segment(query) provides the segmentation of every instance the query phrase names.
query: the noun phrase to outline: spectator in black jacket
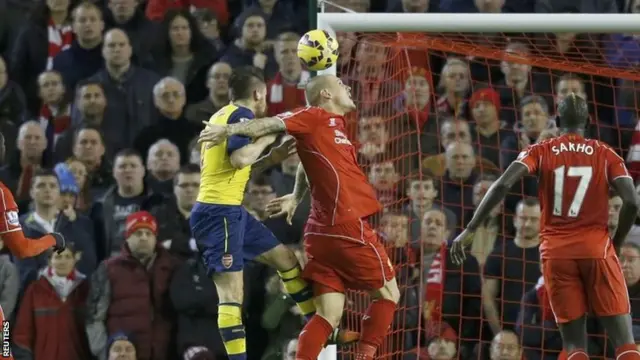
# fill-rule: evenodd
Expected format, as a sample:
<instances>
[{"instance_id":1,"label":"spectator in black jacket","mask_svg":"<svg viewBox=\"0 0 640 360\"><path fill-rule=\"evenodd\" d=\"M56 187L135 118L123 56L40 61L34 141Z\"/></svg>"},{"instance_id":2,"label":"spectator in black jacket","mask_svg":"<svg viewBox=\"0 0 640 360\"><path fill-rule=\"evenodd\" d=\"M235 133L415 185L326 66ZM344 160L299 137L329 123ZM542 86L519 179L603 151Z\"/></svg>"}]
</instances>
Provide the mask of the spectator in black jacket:
<instances>
[{"instance_id":1,"label":"spectator in black jacket","mask_svg":"<svg viewBox=\"0 0 640 360\"><path fill-rule=\"evenodd\" d=\"M228 81L233 69L227 63L221 62L217 62L211 66L208 72L207 77L206 85L208 89L209 93L206 99L194 104L188 105L185 111L185 116L188 121L200 125L203 120L207 120L221 108L229 103L229 90Z\"/></svg>"},{"instance_id":2,"label":"spectator in black jacket","mask_svg":"<svg viewBox=\"0 0 640 360\"><path fill-rule=\"evenodd\" d=\"M107 6L104 16L106 29L109 30L116 28L123 29L131 41L135 60L138 65L148 64L152 58L151 52L156 44L155 40L158 29L158 25L145 17L143 2L134 0L104 0Z\"/></svg>"},{"instance_id":3,"label":"spectator in black jacket","mask_svg":"<svg viewBox=\"0 0 640 360\"><path fill-rule=\"evenodd\" d=\"M204 99L207 95L206 83L205 79L209 68L219 56L212 44L207 40L199 30L197 22L187 10L170 10L165 14L160 32L162 40L154 56L153 70L161 76L173 76L185 85L187 104L196 103Z\"/></svg>"},{"instance_id":4,"label":"spectator in black jacket","mask_svg":"<svg viewBox=\"0 0 640 360\"><path fill-rule=\"evenodd\" d=\"M75 131L73 141L73 159L80 161L85 165L88 176L88 191L94 199L102 197L107 189L112 185L113 181L111 177L111 162L105 157L105 151L104 138L99 128L86 125L79 128Z\"/></svg>"},{"instance_id":5,"label":"spectator in black jacket","mask_svg":"<svg viewBox=\"0 0 640 360\"><path fill-rule=\"evenodd\" d=\"M172 253L178 256L187 258L192 257L197 250L195 242L191 235L191 229L189 223L190 214L198 195L200 183L200 170L197 165L189 164L181 168L172 180L173 186L173 195L169 196L161 205L153 208L151 212L158 221L159 225L158 230L158 242Z\"/></svg>"},{"instance_id":6,"label":"spectator in black jacket","mask_svg":"<svg viewBox=\"0 0 640 360\"><path fill-rule=\"evenodd\" d=\"M70 47L57 55L53 60L53 69L59 72L62 76L66 86L70 90L75 89L77 83L81 80L88 78L93 75L104 66L104 60L101 53L101 45L103 37L104 24L103 19L102 12L95 4L88 2L84 2L73 10L72 17L73 32L75 33L76 37Z\"/></svg>"},{"instance_id":7,"label":"spectator in black jacket","mask_svg":"<svg viewBox=\"0 0 640 360\"><path fill-rule=\"evenodd\" d=\"M174 184L174 177L180 168L180 153L176 145L166 139L160 139L153 144L149 149L146 161L146 167L147 171L146 182L152 192L170 196L173 194Z\"/></svg>"}]
</instances>

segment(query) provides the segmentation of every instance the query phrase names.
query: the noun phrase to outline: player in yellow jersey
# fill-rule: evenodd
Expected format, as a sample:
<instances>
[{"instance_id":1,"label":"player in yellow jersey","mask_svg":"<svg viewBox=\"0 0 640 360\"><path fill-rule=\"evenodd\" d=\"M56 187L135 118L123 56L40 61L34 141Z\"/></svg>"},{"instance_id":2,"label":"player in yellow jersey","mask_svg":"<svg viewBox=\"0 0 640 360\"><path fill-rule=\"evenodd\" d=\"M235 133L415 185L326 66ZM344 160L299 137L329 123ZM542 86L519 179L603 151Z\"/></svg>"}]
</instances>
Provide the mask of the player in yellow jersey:
<instances>
[{"instance_id":1,"label":"player in yellow jersey","mask_svg":"<svg viewBox=\"0 0 640 360\"><path fill-rule=\"evenodd\" d=\"M218 145L203 144L201 152L201 182L199 195L190 217L191 229L208 272L215 284L219 298L218 315L218 326L230 360L246 360L246 338L241 313L243 295L243 268L245 260L255 260L274 267L282 279L286 290L306 317L310 318L315 312L312 288L301 277L301 267L294 253L278 241L273 234L259 221L250 215L242 205L246 185L250 177L252 165L263 160L282 161L288 153L286 148L282 151L272 150L265 158L259 158L265 149L276 140L276 136L269 135L255 139L243 136L233 136ZM229 79L231 103L221 109L211 117L209 123L223 125L247 121L263 114L266 110L266 85L262 76L256 68L237 68ZM328 341L344 343L356 341L358 333L335 331ZM275 148L279 150L291 144L285 141Z\"/></svg>"}]
</instances>

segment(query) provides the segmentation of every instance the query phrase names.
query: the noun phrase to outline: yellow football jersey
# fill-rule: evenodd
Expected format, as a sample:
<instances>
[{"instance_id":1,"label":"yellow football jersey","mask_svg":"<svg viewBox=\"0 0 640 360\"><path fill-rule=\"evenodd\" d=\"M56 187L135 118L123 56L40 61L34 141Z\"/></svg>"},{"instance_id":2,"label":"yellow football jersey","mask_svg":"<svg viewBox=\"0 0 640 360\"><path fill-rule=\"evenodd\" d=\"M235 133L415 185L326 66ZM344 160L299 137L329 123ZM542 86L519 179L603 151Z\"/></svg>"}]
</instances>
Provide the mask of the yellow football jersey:
<instances>
[{"instance_id":1,"label":"yellow football jersey","mask_svg":"<svg viewBox=\"0 0 640 360\"><path fill-rule=\"evenodd\" d=\"M204 143L201 149L201 182L199 194L197 201L201 203L227 205L242 205L246 185L250 177L251 165L241 169L235 169L230 162L230 154L234 151L251 143L252 139L245 136L233 135L222 143L207 149ZM209 122L213 124L222 125L237 123L242 119L254 119L254 114L250 109L232 104L229 104L222 108L210 118Z\"/></svg>"}]
</instances>

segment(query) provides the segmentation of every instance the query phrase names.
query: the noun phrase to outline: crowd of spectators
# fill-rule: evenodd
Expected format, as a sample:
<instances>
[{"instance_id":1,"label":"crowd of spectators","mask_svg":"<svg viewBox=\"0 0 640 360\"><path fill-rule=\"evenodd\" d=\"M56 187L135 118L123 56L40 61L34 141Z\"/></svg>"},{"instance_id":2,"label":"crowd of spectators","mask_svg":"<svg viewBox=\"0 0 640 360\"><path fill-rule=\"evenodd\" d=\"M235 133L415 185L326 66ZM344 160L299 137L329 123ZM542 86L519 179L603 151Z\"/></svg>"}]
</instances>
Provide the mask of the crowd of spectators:
<instances>
[{"instance_id":1,"label":"crowd of spectators","mask_svg":"<svg viewBox=\"0 0 640 360\"><path fill-rule=\"evenodd\" d=\"M195 139L206 120L229 101L227 80L235 67L249 65L262 69L268 82L269 116L306 104L301 86L311 77L296 57L297 40L309 27L307 0L0 0L0 131L7 140L8 161L0 167L0 180L15 193L25 234L33 239L56 229L71 243L64 252L17 261L0 249L0 304L11 321L11 345L16 360L88 359L165 360L227 358L217 328L217 293L203 268L190 232L189 217L200 187L200 149ZM571 92L588 99L592 112L589 134L611 144L627 160L636 180L640 175L640 129L635 81L540 68L527 64L387 45L374 35L337 33L340 49L338 75L350 86L359 109L351 121L358 159L386 208L375 220L397 270L402 295L395 321L381 355L386 358L448 360L454 359L529 360L562 358L560 338L541 278L538 253L540 212L535 178L524 179L477 232L471 255L460 269L449 260L446 244L467 223L489 186L524 147L556 134L555 105ZM283 290L277 275L258 263L246 265L244 313L250 359L293 360L303 317ZM544 34L526 41L500 34L484 34L485 46L499 46L504 52L524 56L560 56L577 63L586 61L607 68L630 68L640 62L640 45L636 34ZM639 0L334 0L337 5L359 12L558 12L597 13L640 12ZM264 214L268 201L292 191L298 160L295 154L277 167L252 177L246 189L246 208L306 262L301 243L310 199L300 205L291 225ZM620 255L634 314L640 313L640 217ZM356 330L367 300L360 293L349 294L343 326ZM591 355L611 358L611 350L598 323L589 323ZM609 227L614 232L622 200L611 193ZM634 331L640 344L640 319L634 319ZM402 65L395 60L398 50L402 50ZM327 11L342 11L328 4Z\"/></svg>"}]
</instances>

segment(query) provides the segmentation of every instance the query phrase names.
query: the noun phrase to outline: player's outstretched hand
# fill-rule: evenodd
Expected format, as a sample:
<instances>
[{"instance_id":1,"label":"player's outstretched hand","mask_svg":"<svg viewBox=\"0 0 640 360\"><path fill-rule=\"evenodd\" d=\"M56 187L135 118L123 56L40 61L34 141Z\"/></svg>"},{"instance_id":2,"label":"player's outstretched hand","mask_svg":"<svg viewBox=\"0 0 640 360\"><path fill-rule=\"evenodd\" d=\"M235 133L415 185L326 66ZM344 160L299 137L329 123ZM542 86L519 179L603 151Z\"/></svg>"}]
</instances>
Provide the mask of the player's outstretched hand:
<instances>
[{"instance_id":1,"label":"player's outstretched hand","mask_svg":"<svg viewBox=\"0 0 640 360\"><path fill-rule=\"evenodd\" d=\"M456 237L452 244L450 251L450 255L453 263L459 266L463 264L466 259L466 254L465 249L472 244L473 240L473 233L466 228L461 234Z\"/></svg>"},{"instance_id":2,"label":"player's outstretched hand","mask_svg":"<svg viewBox=\"0 0 640 360\"><path fill-rule=\"evenodd\" d=\"M203 121L206 126L200 133L198 140L198 143L207 143L207 146L213 146L217 145L221 143L226 139L227 135L227 130L225 126L218 125Z\"/></svg>"},{"instance_id":3,"label":"player's outstretched hand","mask_svg":"<svg viewBox=\"0 0 640 360\"><path fill-rule=\"evenodd\" d=\"M53 248L54 252L60 253L64 251L66 247L66 242L64 236L60 233L56 232L52 232L51 234L54 238L56 242L56 244Z\"/></svg>"},{"instance_id":4,"label":"player's outstretched hand","mask_svg":"<svg viewBox=\"0 0 640 360\"><path fill-rule=\"evenodd\" d=\"M273 147L268 154L273 164L277 164L283 161L292 155L296 153L296 142L294 137L287 135L283 137L279 145Z\"/></svg>"},{"instance_id":5,"label":"player's outstretched hand","mask_svg":"<svg viewBox=\"0 0 640 360\"><path fill-rule=\"evenodd\" d=\"M288 194L270 201L266 207L266 212L270 218L280 217L281 216L286 215L286 220L289 225L291 225L293 216L297 207L297 202L293 194Z\"/></svg>"}]
</instances>

